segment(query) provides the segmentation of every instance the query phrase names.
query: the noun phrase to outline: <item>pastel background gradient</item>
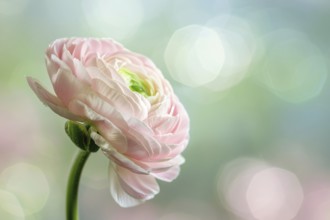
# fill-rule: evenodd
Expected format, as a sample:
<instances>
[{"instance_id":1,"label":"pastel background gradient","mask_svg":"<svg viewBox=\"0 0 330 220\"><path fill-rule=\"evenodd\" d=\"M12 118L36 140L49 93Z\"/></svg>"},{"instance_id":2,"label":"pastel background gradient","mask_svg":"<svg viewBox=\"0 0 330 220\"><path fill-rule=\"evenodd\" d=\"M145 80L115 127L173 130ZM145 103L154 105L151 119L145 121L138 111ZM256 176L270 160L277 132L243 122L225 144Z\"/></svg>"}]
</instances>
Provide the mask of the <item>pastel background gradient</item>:
<instances>
[{"instance_id":1,"label":"pastel background gradient","mask_svg":"<svg viewBox=\"0 0 330 220\"><path fill-rule=\"evenodd\" d=\"M29 88L25 76L32 76L51 88L44 62L44 52L49 43L60 37L112 37L132 50L149 56L172 84L176 93L184 104L191 118L191 142L183 155L186 159L179 177L172 183L160 182L161 190L155 199L135 208L124 209L115 204L110 195L107 177L107 158L100 153L93 154L83 172L79 201L81 220L141 219L146 220L217 220L330 220L330 88L329 84L330 32L330 2L326 0L180 0L157 1L139 0L128 1L120 0L42 0L0 0L0 220L54 220L65 219L65 195L68 170L76 150L64 131L64 120L43 105Z\"/></svg>"}]
</instances>

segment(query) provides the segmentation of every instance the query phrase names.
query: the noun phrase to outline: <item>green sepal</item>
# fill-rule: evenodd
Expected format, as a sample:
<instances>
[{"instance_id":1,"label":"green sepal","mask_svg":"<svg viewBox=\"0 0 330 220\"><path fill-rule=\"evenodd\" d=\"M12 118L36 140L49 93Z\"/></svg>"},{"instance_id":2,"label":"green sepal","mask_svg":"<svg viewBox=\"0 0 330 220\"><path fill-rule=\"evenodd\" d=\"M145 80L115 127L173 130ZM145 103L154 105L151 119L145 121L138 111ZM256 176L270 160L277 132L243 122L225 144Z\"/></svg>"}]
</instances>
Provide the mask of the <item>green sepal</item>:
<instances>
[{"instance_id":1,"label":"green sepal","mask_svg":"<svg viewBox=\"0 0 330 220\"><path fill-rule=\"evenodd\" d=\"M71 121L67 121L65 125L65 131L75 145L81 149L88 152L96 152L99 150L99 146L96 145L94 141L90 136L90 132L93 128L89 125L84 123Z\"/></svg>"}]
</instances>

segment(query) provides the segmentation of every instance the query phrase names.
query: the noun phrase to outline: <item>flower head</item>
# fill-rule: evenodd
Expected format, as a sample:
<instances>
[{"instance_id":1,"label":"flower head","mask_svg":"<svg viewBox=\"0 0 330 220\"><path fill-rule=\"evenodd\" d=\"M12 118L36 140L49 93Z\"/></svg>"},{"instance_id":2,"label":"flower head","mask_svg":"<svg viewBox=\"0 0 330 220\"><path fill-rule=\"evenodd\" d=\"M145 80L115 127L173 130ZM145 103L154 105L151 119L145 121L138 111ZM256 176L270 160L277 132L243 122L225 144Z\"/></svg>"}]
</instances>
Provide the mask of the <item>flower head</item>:
<instances>
[{"instance_id":1,"label":"flower head","mask_svg":"<svg viewBox=\"0 0 330 220\"><path fill-rule=\"evenodd\" d=\"M173 91L172 87L153 63L146 57L130 51L111 39L94 39L72 38L55 40L46 50L46 61L48 73L56 95L51 94L35 79L28 77L28 81L30 86L42 102L48 106L57 114L72 121L88 124L93 129L89 129L90 136L110 160L110 186L111 194L118 204L124 207L133 206L152 198L160 191L156 179L171 181L177 177L180 167L184 160L181 154L187 145L189 138L189 118L183 106Z\"/></svg>"}]
</instances>

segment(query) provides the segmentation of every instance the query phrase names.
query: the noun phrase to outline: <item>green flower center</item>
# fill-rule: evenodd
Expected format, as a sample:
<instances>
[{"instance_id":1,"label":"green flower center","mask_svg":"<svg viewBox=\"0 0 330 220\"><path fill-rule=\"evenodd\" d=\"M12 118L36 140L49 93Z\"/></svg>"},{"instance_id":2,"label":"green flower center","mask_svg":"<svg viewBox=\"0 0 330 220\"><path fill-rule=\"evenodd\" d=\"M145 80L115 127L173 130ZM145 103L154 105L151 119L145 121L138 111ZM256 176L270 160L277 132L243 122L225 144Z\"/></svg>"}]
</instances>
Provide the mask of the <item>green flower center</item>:
<instances>
[{"instance_id":1,"label":"green flower center","mask_svg":"<svg viewBox=\"0 0 330 220\"><path fill-rule=\"evenodd\" d=\"M136 92L144 96L145 97L149 97L154 95L154 89L151 82L148 80L144 80L137 74L125 68L121 68L118 72L123 76L129 87L131 91Z\"/></svg>"}]
</instances>

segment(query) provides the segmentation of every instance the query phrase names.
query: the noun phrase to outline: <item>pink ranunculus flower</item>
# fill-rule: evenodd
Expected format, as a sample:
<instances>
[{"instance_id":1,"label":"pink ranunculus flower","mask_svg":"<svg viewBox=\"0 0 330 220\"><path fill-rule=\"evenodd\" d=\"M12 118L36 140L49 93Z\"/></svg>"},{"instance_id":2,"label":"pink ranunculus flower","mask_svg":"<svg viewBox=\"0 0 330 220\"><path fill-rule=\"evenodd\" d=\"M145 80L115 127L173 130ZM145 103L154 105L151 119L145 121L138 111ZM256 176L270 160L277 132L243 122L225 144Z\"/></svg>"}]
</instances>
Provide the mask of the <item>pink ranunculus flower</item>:
<instances>
[{"instance_id":1,"label":"pink ranunculus flower","mask_svg":"<svg viewBox=\"0 0 330 220\"><path fill-rule=\"evenodd\" d=\"M172 87L152 61L144 56L130 51L111 39L97 39L71 38L57 40L50 45L46 52L46 61L48 73L56 95L51 94L35 79L28 77L28 81L30 86L42 102L51 108L54 112L63 117L73 121L83 122L91 125L96 129L89 135L110 160L110 190L113 197L120 206L127 207L133 206L152 198L160 191L156 179L170 182L179 175L180 165L185 161L181 154L187 145L189 138L189 118L185 109L173 91Z\"/></svg>"}]
</instances>

